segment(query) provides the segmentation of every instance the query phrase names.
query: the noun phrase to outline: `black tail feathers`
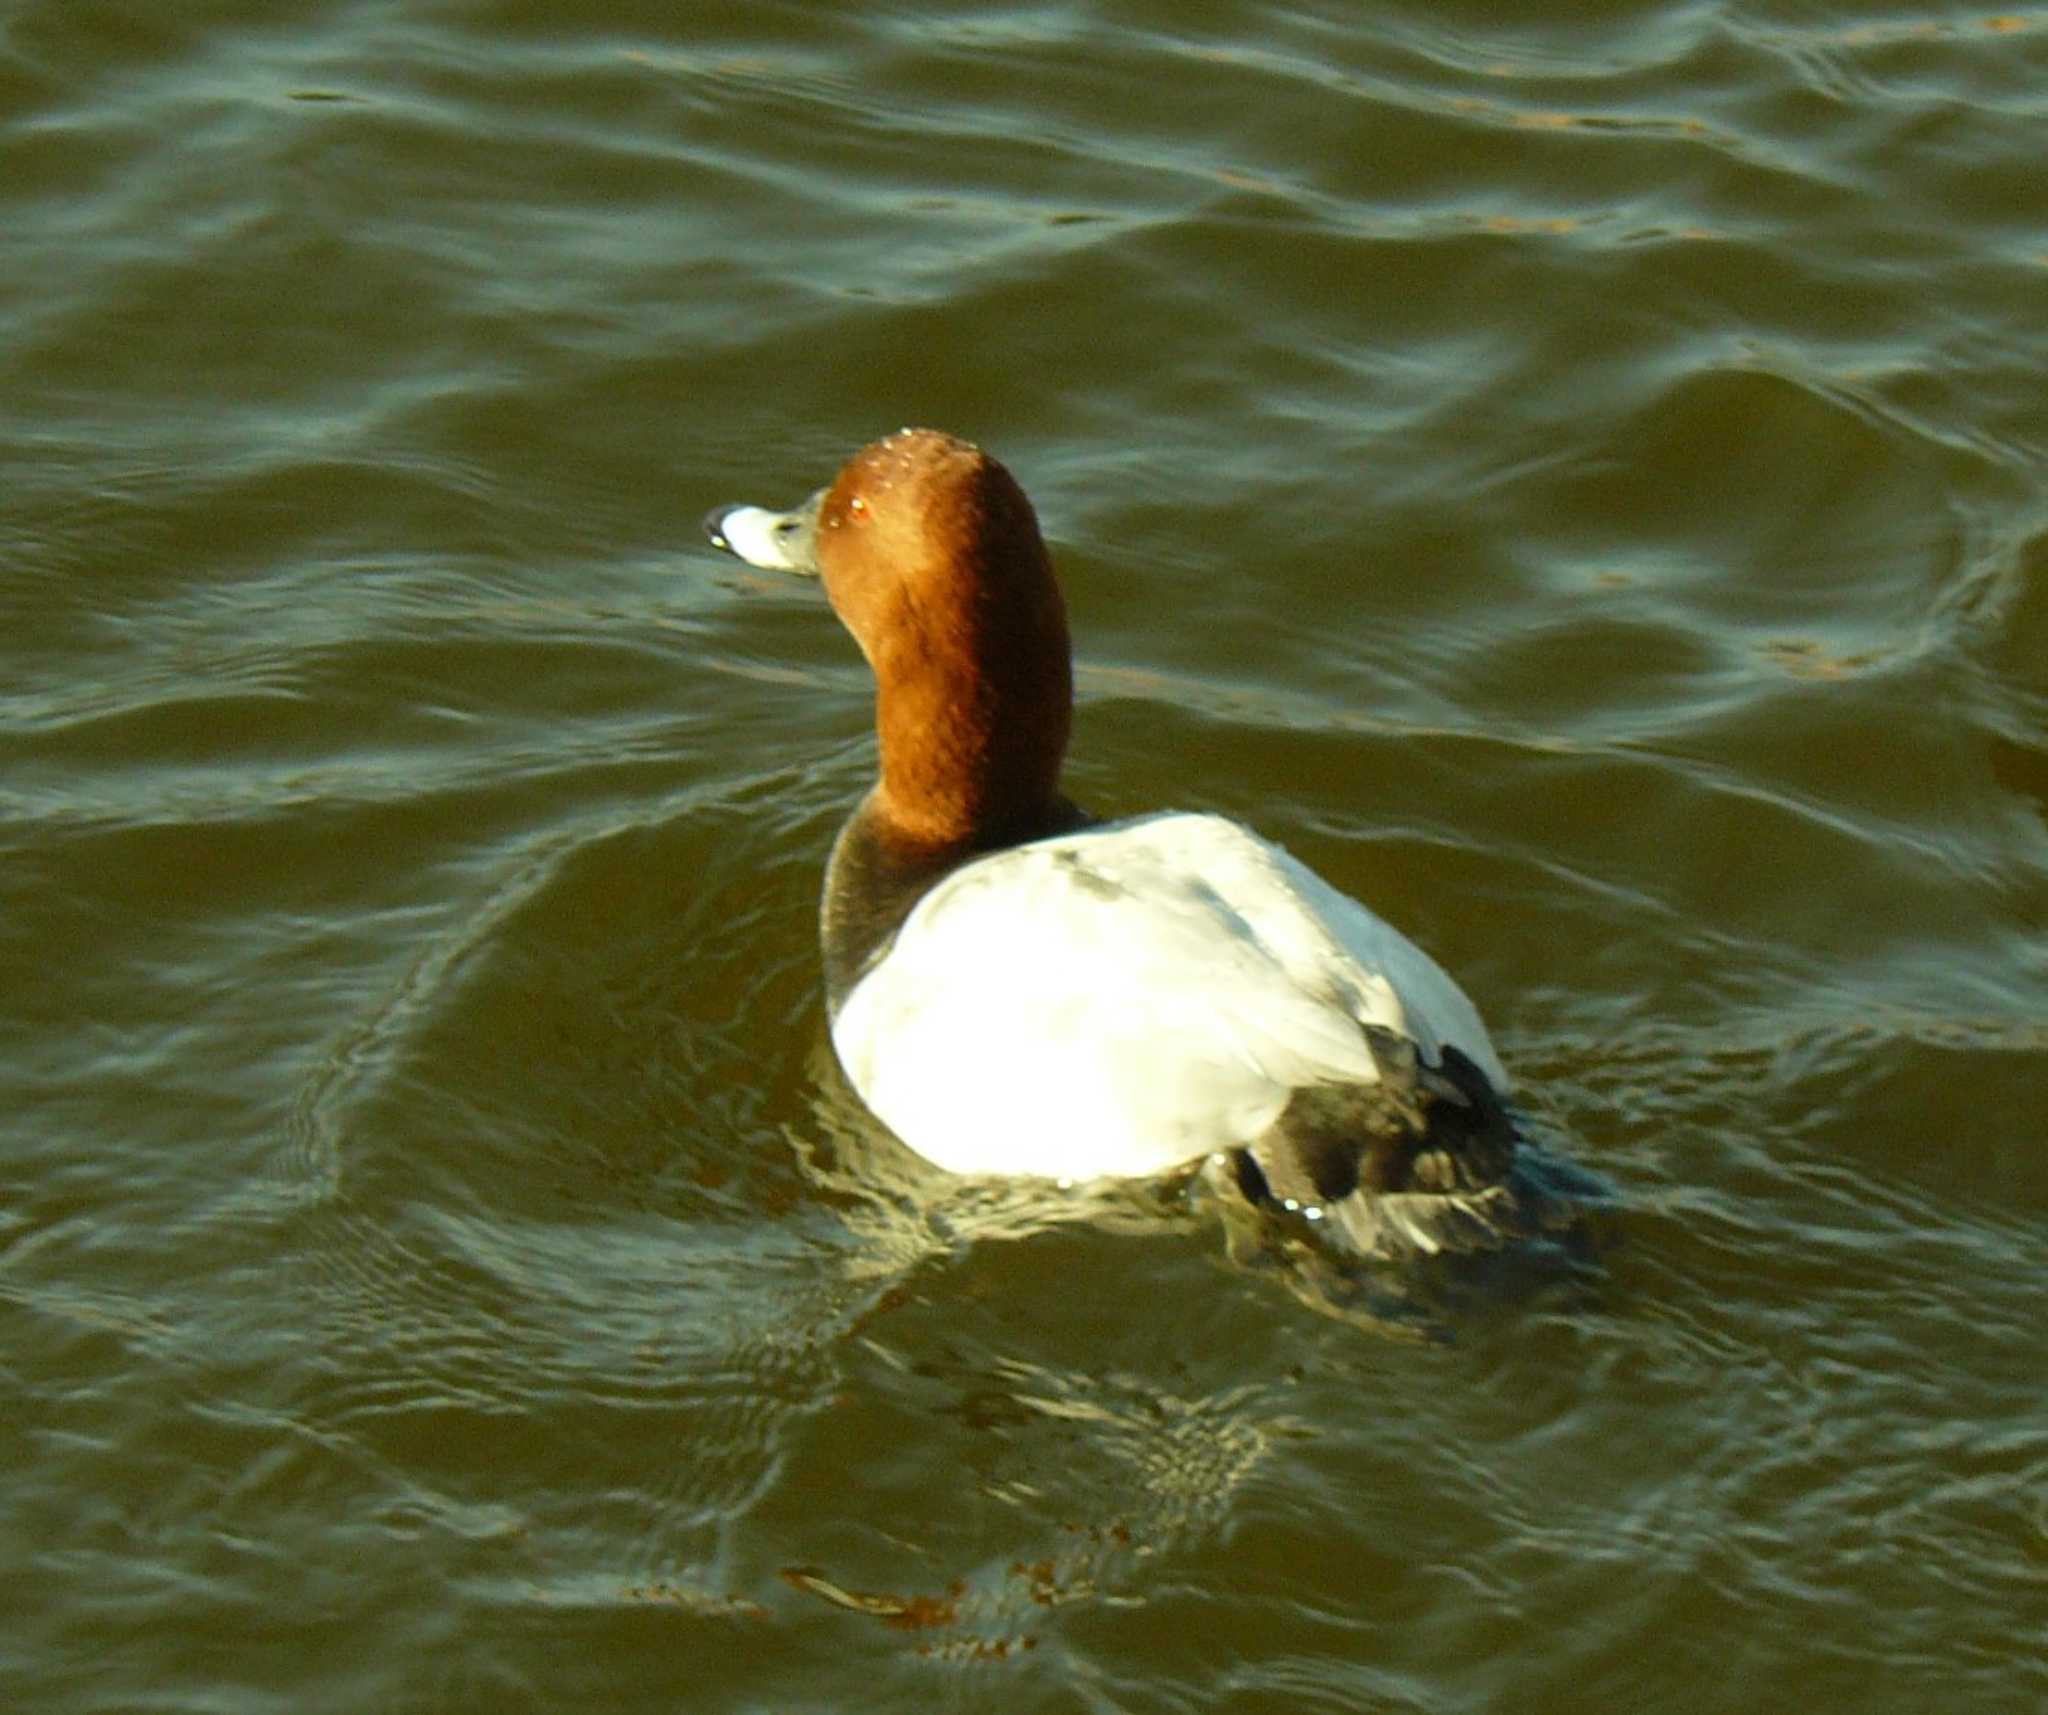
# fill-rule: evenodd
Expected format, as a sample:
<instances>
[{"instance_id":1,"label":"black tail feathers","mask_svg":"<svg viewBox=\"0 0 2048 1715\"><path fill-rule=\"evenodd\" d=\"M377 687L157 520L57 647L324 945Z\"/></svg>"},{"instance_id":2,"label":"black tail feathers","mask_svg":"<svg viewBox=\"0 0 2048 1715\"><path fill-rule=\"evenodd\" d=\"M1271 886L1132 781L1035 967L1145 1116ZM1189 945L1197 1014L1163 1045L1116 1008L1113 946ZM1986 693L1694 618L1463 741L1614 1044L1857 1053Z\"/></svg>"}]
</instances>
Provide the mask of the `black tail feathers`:
<instances>
[{"instance_id":1,"label":"black tail feathers","mask_svg":"<svg viewBox=\"0 0 2048 1715\"><path fill-rule=\"evenodd\" d=\"M1435 1066L1423 1062L1413 1041L1375 1026L1365 1031L1381 1076L1373 1084L1316 1086L1298 1090L1268 1132L1232 1157L1237 1187L1250 1202L1306 1221L1344 1251L1369 1258L1491 1249L1571 1223L1580 1201L1537 1168L1519 1141L1513 1116L1477 1065L1460 1050L1448 1046Z\"/></svg>"}]
</instances>

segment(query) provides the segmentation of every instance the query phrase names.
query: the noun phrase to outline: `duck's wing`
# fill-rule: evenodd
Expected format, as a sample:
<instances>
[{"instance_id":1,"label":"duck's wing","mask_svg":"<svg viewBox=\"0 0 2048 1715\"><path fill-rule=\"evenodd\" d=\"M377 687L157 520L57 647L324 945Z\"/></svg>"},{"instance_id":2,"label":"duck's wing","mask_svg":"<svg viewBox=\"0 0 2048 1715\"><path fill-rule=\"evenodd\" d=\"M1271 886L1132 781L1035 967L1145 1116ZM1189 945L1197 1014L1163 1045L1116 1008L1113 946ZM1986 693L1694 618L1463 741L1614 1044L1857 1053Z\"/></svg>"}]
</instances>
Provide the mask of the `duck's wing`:
<instances>
[{"instance_id":1,"label":"duck's wing","mask_svg":"<svg viewBox=\"0 0 2048 1715\"><path fill-rule=\"evenodd\" d=\"M1181 815L1163 819L1178 824L1201 824L1200 830L1176 829L1176 835L1203 841L1208 874L1242 907L1254 932L1298 981L1326 980L1359 991L1348 1011L1363 1025L1388 1029L1414 1043L1424 1066L1438 1066L1448 1048L1462 1052L1501 1096L1508 1092L1509 1079L1475 1006L1450 974L1399 929L1339 890L1284 849L1223 818Z\"/></svg>"}]
</instances>

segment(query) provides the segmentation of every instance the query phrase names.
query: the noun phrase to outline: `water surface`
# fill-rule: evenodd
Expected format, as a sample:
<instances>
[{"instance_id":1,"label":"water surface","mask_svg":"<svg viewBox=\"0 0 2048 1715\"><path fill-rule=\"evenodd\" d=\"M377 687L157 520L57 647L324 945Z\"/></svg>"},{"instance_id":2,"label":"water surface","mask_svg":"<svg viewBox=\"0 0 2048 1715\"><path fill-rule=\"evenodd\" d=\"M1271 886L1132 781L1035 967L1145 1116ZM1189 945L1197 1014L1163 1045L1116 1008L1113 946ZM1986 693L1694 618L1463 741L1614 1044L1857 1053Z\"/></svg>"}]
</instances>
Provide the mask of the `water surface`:
<instances>
[{"instance_id":1,"label":"water surface","mask_svg":"<svg viewBox=\"0 0 2048 1715\"><path fill-rule=\"evenodd\" d=\"M0 19L0 874L6 878L0 1313L6 1331L0 1685L20 1710L1400 1710L2034 1710L2048 1703L2048 1180L2040 1102L2048 1081L2048 13L1797 4L793 6L40 3ZM1110 814L1174 804L1240 815L1414 932L1479 1000L1542 1133L1625 1202L1594 1270L1517 1264L1434 1293L1429 1340L1324 1314L1170 1198L1074 1206L919 1175L845 1101L824 1042L811 921L825 848L873 765L866 672L815 592L714 558L694 524L718 500L793 501L867 438L910 421L982 439L1038 499L1079 639L1073 791Z\"/></svg>"}]
</instances>

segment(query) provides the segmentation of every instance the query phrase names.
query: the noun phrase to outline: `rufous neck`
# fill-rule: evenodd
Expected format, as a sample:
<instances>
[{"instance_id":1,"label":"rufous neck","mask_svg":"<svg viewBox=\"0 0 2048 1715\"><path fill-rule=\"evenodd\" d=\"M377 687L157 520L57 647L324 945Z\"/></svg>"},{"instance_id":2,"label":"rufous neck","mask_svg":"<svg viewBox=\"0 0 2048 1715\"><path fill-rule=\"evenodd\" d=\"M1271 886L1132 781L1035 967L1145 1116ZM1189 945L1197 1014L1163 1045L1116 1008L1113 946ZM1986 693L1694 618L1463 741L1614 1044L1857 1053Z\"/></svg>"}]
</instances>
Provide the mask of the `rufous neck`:
<instances>
[{"instance_id":1,"label":"rufous neck","mask_svg":"<svg viewBox=\"0 0 2048 1715\"><path fill-rule=\"evenodd\" d=\"M930 849L988 847L1031 836L1069 813L1059 792L1059 776L1071 724L1072 678L1064 608L1048 569L1016 591L980 591L984 599L949 612L945 624L916 626L889 639L876 663L881 776L873 805L879 821L894 836Z\"/></svg>"}]
</instances>

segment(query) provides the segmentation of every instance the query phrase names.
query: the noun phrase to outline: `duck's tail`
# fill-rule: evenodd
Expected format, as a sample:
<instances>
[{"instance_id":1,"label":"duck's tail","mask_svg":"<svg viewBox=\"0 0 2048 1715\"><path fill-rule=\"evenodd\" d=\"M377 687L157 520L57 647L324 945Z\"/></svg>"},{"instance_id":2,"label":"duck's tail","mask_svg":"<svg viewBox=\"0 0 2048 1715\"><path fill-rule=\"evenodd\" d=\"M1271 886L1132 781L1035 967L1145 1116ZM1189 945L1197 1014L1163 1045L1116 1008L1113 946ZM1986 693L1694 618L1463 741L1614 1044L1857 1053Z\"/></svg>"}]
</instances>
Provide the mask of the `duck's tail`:
<instances>
[{"instance_id":1,"label":"duck's tail","mask_svg":"<svg viewBox=\"0 0 2048 1715\"><path fill-rule=\"evenodd\" d=\"M1474 1061L1452 1046L1434 1067L1422 1061L1412 1040L1378 1027L1365 1029L1381 1076L1372 1084L1315 1086L1297 1090L1273 1126L1231 1158L1238 1188L1252 1204L1305 1221L1337 1248L1362 1257L1386 1258L1491 1249L1569 1224L1583 1204L1571 1185L1544 1171L1520 1142L1513 1116Z\"/></svg>"}]
</instances>

